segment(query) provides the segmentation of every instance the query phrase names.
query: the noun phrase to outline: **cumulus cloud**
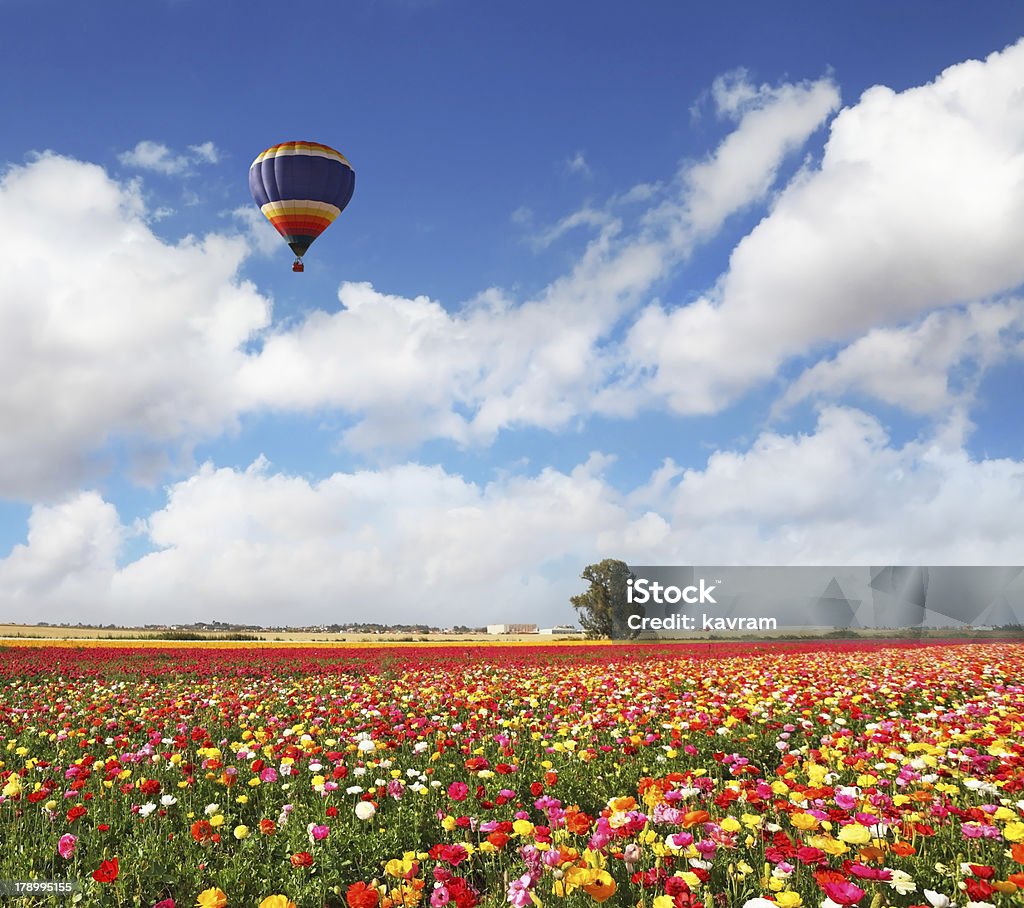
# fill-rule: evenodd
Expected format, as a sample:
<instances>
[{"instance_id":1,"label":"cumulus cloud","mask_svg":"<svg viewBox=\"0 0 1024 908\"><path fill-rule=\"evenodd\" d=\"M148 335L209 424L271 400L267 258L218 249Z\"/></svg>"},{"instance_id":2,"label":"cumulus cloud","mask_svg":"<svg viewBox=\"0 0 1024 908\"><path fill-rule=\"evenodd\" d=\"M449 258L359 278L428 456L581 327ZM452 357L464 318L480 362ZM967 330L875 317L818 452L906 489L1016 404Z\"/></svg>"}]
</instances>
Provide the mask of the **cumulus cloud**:
<instances>
[{"instance_id":1,"label":"cumulus cloud","mask_svg":"<svg viewBox=\"0 0 1024 908\"><path fill-rule=\"evenodd\" d=\"M777 199L769 215L733 250L728 271L711 292L690 305L672 310L652 304L636 322L628 342L631 357L657 374L650 387L680 413L705 413L720 410L749 387L773 376L782 362L831 342L848 341L876 327L899 325L927 311L1010 291L1024 281L1024 130L1024 41L982 60L952 65L930 84L898 93L878 85L833 119L821 164L804 168ZM728 90L726 104L741 109L750 103L745 93Z\"/></svg>"},{"instance_id":2,"label":"cumulus cloud","mask_svg":"<svg viewBox=\"0 0 1024 908\"><path fill-rule=\"evenodd\" d=\"M806 369L785 391L776 410L781 411L808 398L840 398L851 393L864 395L918 414L940 414L954 407L970 408L980 379L992 365L1020 353L1024 334L1024 301L1018 299L997 303L975 303L961 309L936 310L906 327L873 329L829 359L825 359ZM950 382L954 372L959 380L955 385Z\"/></svg>"},{"instance_id":3,"label":"cumulus cloud","mask_svg":"<svg viewBox=\"0 0 1024 908\"><path fill-rule=\"evenodd\" d=\"M214 143L210 141L195 145L190 145L187 153L176 153L164 143L148 140L142 140L133 148L120 154L118 158L123 165L137 169L155 172L165 175L180 175L188 172L197 164L215 164L220 160L220 154Z\"/></svg>"},{"instance_id":4,"label":"cumulus cloud","mask_svg":"<svg viewBox=\"0 0 1024 908\"><path fill-rule=\"evenodd\" d=\"M573 617L567 597L583 588L577 574L586 563L613 556L635 563L922 564L1014 564L1024 543L1020 514L1024 499L1024 461L973 458L943 433L896 446L875 418L850 408L825 407L814 430L805 434L762 433L746 450L718 450L701 466L684 470L668 461L641 487L624 494L604 475L611 460L597 453L568 472L548 468L529 474L506 474L481 484L439 467L410 463L382 469L337 473L316 481L275 470L262 458L243 471L206 464L194 475L169 487L165 504L143 521L143 529L155 551L117 567L126 533L112 506L90 492L31 513L28 541L0 563L0 618L23 617L28 606L43 620L120 622L227 620L269 624L414 620L437 625L516 620L556 623Z\"/></svg>"},{"instance_id":5,"label":"cumulus cloud","mask_svg":"<svg viewBox=\"0 0 1024 908\"><path fill-rule=\"evenodd\" d=\"M178 443L215 434L232 425L238 411L234 380L244 357L239 347L269 322L269 302L237 275L248 250L242 238L212 235L171 244L156 237L146 222L146 208L137 185L114 182L101 168L48 153L29 164L9 169L0 181L0 246L4 251L4 280L0 288L0 464L0 496L28 500L59 496L93 476L113 439L147 447L167 441Z\"/></svg>"},{"instance_id":6,"label":"cumulus cloud","mask_svg":"<svg viewBox=\"0 0 1024 908\"><path fill-rule=\"evenodd\" d=\"M424 297L409 299L381 293L368 284L344 284L340 290L341 312L314 312L302 323L268 335L261 351L246 361L240 380L251 406L310 410L329 405L360 414L364 420L345 437L348 444L362 448L415 443L434 436L466 443L490 441L499 430L518 426L563 427L593 412L628 415L643 403L646 392L613 337L658 282L733 213L767 194L785 157L800 146L838 104L838 90L826 79L818 82L755 90L756 98L739 117L737 127L705 161L684 163L675 182L632 230L610 212L586 207L536 237L545 246L570 230L587 227L597 231L570 272L551 283L537 297L517 304L498 290L487 291L461 312L450 312L438 302Z\"/></svg>"}]
</instances>

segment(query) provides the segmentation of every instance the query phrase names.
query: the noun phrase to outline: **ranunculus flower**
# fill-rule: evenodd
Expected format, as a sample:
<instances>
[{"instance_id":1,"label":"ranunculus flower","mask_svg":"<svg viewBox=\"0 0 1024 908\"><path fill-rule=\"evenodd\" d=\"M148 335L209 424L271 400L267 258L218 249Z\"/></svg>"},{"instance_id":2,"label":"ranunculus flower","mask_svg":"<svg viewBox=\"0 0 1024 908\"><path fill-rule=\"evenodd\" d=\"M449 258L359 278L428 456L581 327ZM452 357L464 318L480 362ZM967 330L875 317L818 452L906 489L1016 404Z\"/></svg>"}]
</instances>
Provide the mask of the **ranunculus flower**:
<instances>
[{"instance_id":1,"label":"ranunculus flower","mask_svg":"<svg viewBox=\"0 0 1024 908\"><path fill-rule=\"evenodd\" d=\"M57 849L60 856L65 859L69 859L74 854L78 837L69 833L61 836L58 842Z\"/></svg>"},{"instance_id":2,"label":"ranunculus flower","mask_svg":"<svg viewBox=\"0 0 1024 908\"><path fill-rule=\"evenodd\" d=\"M328 837L330 831L330 827L325 825L312 825L309 830L309 834L313 840L320 841Z\"/></svg>"},{"instance_id":3,"label":"ranunculus flower","mask_svg":"<svg viewBox=\"0 0 1024 908\"><path fill-rule=\"evenodd\" d=\"M349 886L346 892L346 900L350 908L376 908L379 901L379 894L377 890L368 886L363 882L357 882Z\"/></svg>"},{"instance_id":4,"label":"ranunculus flower","mask_svg":"<svg viewBox=\"0 0 1024 908\"><path fill-rule=\"evenodd\" d=\"M865 891L851 882L845 881L823 883L823 888L828 898L839 905L846 906L857 904L865 895Z\"/></svg>"},{"instance_id":5,"label":"ranunculus flower","mask_svg":"<svg viewBox=\"0 0 1024 908\"><path fill-rule=\"evenodd\" d=\"M267 897L260 902L258 908L296 908L296 904L284 895L276 894Z\"/></svg>"},{"instance_id":6,"label":"ranunculus flower","mask_svg":"<svg viewBox=\"0 0 1024 908\"><path fill-rule=\"evenodd\" d=\"M296 867L307 867L312 865L313 861L312 855L308 852L303 851L291 855L290 860L291 864Z\"/></svg>"},{"instance_id":7,"label":"ranunculus flower","mask_svg":"<svg viewBox=\"0 0 1024 908\"><path fill-rule=\"evenodd\" d=\"M227 908L228 900L225 892L219 888L213 887L200 892L197 899L197 904L198 908Z\"/></svg>"},{"instance_id":8,"label":"ranunculus flower","mask_svg":"<svg viewBox=\"0 0 1024 908\"><path fill-rule=\"evenodd\" d=\"M119 873L118 858L115 857L110 860L103 860L98 868L92 874L93 879L99 882L106 883L112 882L117 879Z\"/></svg>"},{"instance_id":9,"label":"ranunculus flower","mask_svg":"<svg viewBox=\"0 0 1024 908\"><path fill-rule=\"evenodd\" d=\"M355 807L355 814L358 819L365 821L372 819L376 812L376 808L373 803L366 801L359 801Z\"/></svg>"},{"instance_id":10,"label":"ranunculus flower","mask_svg":"<svg viewBox=\"0 0 1024 908\"><path fill-rule=\"evenodd\" d=\"M448 787L447 792L449 797L453 800L462 802L467 797L469 789L465 783L461 782L452 782Z\"/></svg>"}]
</instances>

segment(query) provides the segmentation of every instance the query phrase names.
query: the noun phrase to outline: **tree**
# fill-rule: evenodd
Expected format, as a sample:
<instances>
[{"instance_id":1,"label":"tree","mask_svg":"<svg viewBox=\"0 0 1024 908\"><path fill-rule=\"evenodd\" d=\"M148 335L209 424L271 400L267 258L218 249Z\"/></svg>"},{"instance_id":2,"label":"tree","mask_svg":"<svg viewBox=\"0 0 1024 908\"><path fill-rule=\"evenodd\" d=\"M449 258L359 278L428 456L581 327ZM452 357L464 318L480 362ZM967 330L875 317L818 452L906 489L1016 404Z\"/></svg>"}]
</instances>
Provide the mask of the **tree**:
<instances>
[{"instance_id":1,"label":"tree","mask_svg":"<svg viewBox=\"0 0 1024 908\"><path fill-rule=\"evenodd\" d=\"M627 597L628 581L635 578L626 563L616 559L605 559L599 563L588 565L581 574L581 579L590 582L590 587L585 593L570 597L570 602L579 614L579 623L589 638L622 638L635 637L639 631L628 627L627 620L631 613L643 614L643 608L629 604Z\"/></svg>"}]
</instances>

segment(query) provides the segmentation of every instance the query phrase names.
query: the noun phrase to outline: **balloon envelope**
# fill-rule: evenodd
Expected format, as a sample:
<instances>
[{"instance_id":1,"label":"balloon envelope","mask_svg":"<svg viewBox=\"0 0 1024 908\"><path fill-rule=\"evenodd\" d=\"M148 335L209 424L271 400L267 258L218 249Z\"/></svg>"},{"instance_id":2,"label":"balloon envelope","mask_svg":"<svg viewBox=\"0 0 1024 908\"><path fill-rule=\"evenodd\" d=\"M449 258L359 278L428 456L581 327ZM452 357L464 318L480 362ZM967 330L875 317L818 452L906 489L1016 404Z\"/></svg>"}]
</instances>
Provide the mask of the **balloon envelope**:
<instances>
[{"instance_id":1,"label":"balloon envelope","mask_svg":"<svg viewBox=\"0 0 1024 908\"><path fill-rule=\"evenodd\" d=\"M263 213L284 238L297 257L301 258L314 240L328 227L348 204L354 192L355 175L352 166L340 152L321 143L296 141L279 144L265 150L253 162L249 171L249 186L253 197Z\"/></svg>"}]
</instances>

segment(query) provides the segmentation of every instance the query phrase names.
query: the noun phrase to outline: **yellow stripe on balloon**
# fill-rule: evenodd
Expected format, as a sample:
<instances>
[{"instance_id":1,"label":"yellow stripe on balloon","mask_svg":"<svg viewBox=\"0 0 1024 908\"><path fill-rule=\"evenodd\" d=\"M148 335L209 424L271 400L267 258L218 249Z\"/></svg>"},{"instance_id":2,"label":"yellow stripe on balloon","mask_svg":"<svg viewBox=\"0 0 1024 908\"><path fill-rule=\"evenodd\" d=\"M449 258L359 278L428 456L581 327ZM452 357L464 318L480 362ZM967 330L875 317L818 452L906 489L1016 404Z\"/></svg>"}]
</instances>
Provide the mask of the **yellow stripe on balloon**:
<instances>
[{"instance_id":1,"label":"yellow stripe on balloon","mask_svg":"<svg viewBox=\"0 0 1024 908\"><path fill-rule=\"evenodd\" d=\"M306 155L326 158L336 160L351 168L350 162L339 152L326 146L303 143L285 143L267 149L257 156L252 166L264 160L284 155Z\"/></svg>"},{"instance_id":2,"label":"yellow stripe on balloon","mask_svg":"<svg viewBox=\"0 0 1024 908\"><path fill-rule=\"evenodd\" d=\"M269 202L261 207L262 213L268 218L284 215L300 215L322 217L331 222L340 214L340 209L333 205L313 200L284 200L286 201Z\"/></svg>"}]
</instances>

